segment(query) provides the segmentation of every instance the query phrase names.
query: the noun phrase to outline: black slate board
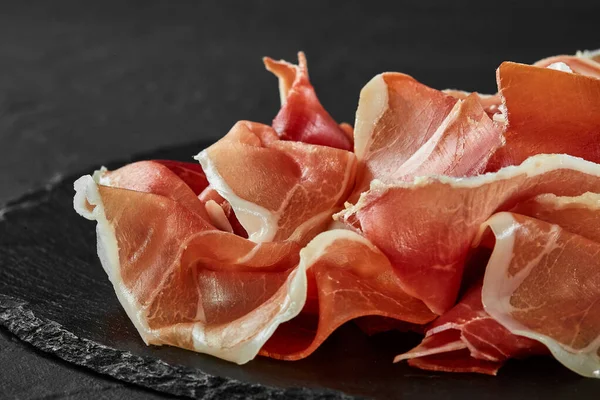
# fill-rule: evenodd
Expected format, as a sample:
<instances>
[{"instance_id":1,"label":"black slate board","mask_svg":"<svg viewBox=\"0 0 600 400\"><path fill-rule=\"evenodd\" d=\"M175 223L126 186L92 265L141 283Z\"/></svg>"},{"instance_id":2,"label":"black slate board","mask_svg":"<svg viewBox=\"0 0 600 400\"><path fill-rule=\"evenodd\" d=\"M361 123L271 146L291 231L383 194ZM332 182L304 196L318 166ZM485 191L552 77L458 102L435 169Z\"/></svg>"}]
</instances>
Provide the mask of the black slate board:
<instances>
[{"instance_id":1,"label":"black slate board","mask_svg":"<svg viewBox=\"0 0 600 400\"><path fill-rule=\"evenodd\" d=\"M95 224L78 216L72 209L73 181L80 175L73 175L13 202L0 213L0 325L37 348L68 361L116 378L167 393L207 399L226 398L326 398L339 399L351 396L382 398L463 398L470 396L486 399L529 399L556 397L596 398L600 390L600 381L578 377L549 358L540 358L510 362L496 378L469 374L451 374L433 373L412 369L403 364L391 364L394 355L413 346L419 338L407 334L387 333L368 338L349 323L337 332L314 354L300 362L284 362L259 358L244 366L238 366L207 356L169 347L146 347L121 308L96 256ZM134 159L162 158L186 160L207 144L198 143L160 151ZM107 165L113 168L131 160Z\"/></svg>"}]
</instances>

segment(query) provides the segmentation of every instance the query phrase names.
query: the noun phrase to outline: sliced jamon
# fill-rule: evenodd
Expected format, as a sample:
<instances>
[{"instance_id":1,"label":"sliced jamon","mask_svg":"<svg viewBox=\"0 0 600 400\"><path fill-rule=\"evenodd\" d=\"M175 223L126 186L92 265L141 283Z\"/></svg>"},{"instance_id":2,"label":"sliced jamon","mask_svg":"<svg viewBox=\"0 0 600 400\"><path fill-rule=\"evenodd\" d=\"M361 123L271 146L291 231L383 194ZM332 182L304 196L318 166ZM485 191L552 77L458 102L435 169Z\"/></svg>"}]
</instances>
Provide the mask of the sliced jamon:
<instances>
[{"instance_id":1,"label":"sliced jamon","mask_svg":"<svg viewBox=\"0 0 600 400\"><path fill-rule=\"evenodd\" d=\"M497 213L484 224L492 230L496 238L496 244L485 274L482 295L482 299L486 312L514 334L537 340L547 346L557 360L572 370L584 376L600 378L600 258L600 243L567 231L557 225L512 213Z\"/></svg>"},{"instance_id":2,"label":"sliced jamon","mask_svg":"<svg viewBox=\"0 0 600 400\"><path fill-rule=\"evenodd\" d=\"M333 210L341 206L353 186L356 167L356 161L353 153L335 148L281 140L269 126L243 121L237 123L225 137L196 156L202 165L211 187L231 205L237 218L248 234L249 239L256 242L279 241L287 239L300 225L311 219L329 219Z\"/></svg>"},{"instance_id":3,"label":"sliced jamon","mask_svg":"<svg viewBox=\"0 0 600 400\"><path fill-rule=\"evenodd\" d=\"M356 116L355 141L355 152L361 164L355 191L356 195L365 190L374 178L388 184L423 174L446 174L454 176L472 175L483 171L489 157L497 147L503 143L502 134L485 112L475 94L460 100L421 84L409 76L397 73L385 73L375 77L362 89Z\"/></svg>"},{"instance_id":4,"label":"sliced jamon","mask_svg":"<svg viewBox=\"0 0 600 400\"><path fill-rule=\"evenodd\" d=\"M600 163L600 79L551 69L506 62L497 71L498 86L506 108L507 125L505 134L506 144L492 156L488 170L493 171L504 166L518 164L533 155L544 153L564 153Z\"/></svg>"},{"instance_id":5,"label":"sliced jamon","mask_svg":"<svg viewBox=\"0 0 600 400\"><path fill-rule=\"evenodd\" d=\"M265 57L264 61L266 68L278 77L281 103L282 107L273 121L272 125L279 136L283 139L333 147L350 151L352 150L352 137L346 134L346 128L339 125L324 108L319 101L309 79L306 58L303 52L298 53L299 65L294 65L282 60L278 61Z\"/></svg>"},{"instance_id":6,"label":"sliced jamon","mask_svg":"<svg viewBox=\"0 0 600 400\"><path fill-rule=\"evenodd\" d=\"M418 367L435 368L437 361L431 355L457 351L461 348L468 348L473 365L479 365L479 360L486 360L496 363L499 368L507 358L517 358L546 353L547 348L534 340L512 334L485 312L481 299L481 281L471 289L455 307L431 324L422 343L414 349L397 357L396 361L408 359L410 364ZM562 229L581 235L591 240L600 241L600 195L593 193L587 193L576 197L559 197L552 194L544 194L520 203L510 211L532 217L540 220L560 225ZM463 359L456 369L444 359L438 367L453 372L472 372L468 367L467 359ZM426 363L414 359L422 357L429 357ZM495 374L498 369L479 372ZM483 233L488 225L484 223L484 229L479 231ZM521 257L521 252L515 255Z\"/></svg>"},{"instance_id":7,"label":"sliced jamon","mask_svg":"<svg viewBox=\"0 0 600 400\"><path fill-rule=\"evenodd\" d=\"M117 174L106 173L96 174L96 179L119 187L101 185L89 175L76 180L75 210L86 218L97 221L98 255L124 309L146 343L158 345L167 344L209 354L238 363L244 363L252 359L279 325L297 315L305 304L307 283L305 271L298 265L300 248L325 227L328 221L316 225L310 222L298 228L293 241L257 244L235 235L217 230L189 205L187 198L131 190L135 187L165 188L179 186L167 180L180 181L179 177L162 174L141 174L136 180L112 179L124 171L119 169Z\"/></svg>"},{"instance_id":8,"label":"sliced jamon","mask_svg":"<svg viewBox=\"0 0 600 400\"><path fill-rule=\"evenodd\" d=\"M545 354L547 351L543 345L533 340L512 334L484 311L481 296L481 282L472 287L456 306L432 323L427 330L425 338L421 344L408 352L397 356L394 361L409 360L409 364L418 367L428 365L431 370L436 363L437 357L430 357L464 350L459 357L462 361L454 365L443 361L437 370L444 370L452 372L481 372L495 375L504 362L510 358L520 358L537 354ZM416 358L429 357L425 365ZM451 359L454 355L450 354L441 360ZM491 368L481 368L484 365ZM482 370L474 371L477 367ZM469 357L464 357L465 352Z\"/></svg>"},{"instance_id":9,"label":"sliced jamon","mask_svg":"<svg viewBox=\"0 0 600 400\"><path fill-rule=\"evenodd\" d=\"M497 172L469 178L433 177L419 177L412 182L387 185L377 181L373 182L369 191L363 194L357 204L338 214L336 218L350 221L369 239L388 256L407 293L422 300L436 313L440 315L447 311L454 305L461 282L466 256L480 225L497 210L508 210L520 202L544 193L553 193L560 196L575 196L589 191L600 192L600 165L566 155L539 155L530 158L519 166L508 167Z\"/></svg>"},{"instance_id":10,"label":"sliced jamon","mask_svg":"<svg viewBox=\"0 0 600 400\"><path fill-rule=\"evenodd\" d=\"M299 316L280 326L263 348L261 354L280 359L294 360L306 357L314 351L333 331L346 322L362 316L373 315L388 317L416 324L424 324L436 317L422 302L406 294L387 258L365 238L349 230L333 230L322 233L313 239L300 253L301 260L299 269L308 271L309 280L308 299L304 309Z\"/></svg>"},{"instance_id":11,"label":"sliced jamon","mask_svg":"<svg viewBox=\"0 0 600 400\"><path fill-rule=\"evenodd\" d=\"M543 67L549 67L553 65L562 64L566 65L570 70L572 72L583 75L596 78L600 78L600 63L590 58L577 56L561 55L543 59L535 63L534 66Z\"/></svg>"}]
</instances>

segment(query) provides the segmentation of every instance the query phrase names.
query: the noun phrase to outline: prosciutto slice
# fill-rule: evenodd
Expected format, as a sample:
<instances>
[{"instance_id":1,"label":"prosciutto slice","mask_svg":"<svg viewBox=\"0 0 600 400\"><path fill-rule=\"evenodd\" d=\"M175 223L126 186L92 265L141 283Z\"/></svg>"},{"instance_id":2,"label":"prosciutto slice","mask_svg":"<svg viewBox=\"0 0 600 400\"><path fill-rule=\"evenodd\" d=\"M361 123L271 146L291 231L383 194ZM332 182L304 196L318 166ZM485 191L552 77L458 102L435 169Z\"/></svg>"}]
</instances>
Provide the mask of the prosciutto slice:
<instances>
[{"instance_id":1,"label":"prosciutto slice","mask_svg":"<svg viewBox=\"0 0 600 400\"><path fill-rule=\"evenodd\" d=\"M426 333L425 338L421 344L408 352L396 357L394 361L409 360L408 364L424 369L454 372L476 372L494 375L508 358L521 358L537 354L546 354L545 347L533 340L512 334L484 311L481 299L482 282L472 287L456 306L432 323ZM447 358L462 360L457 364L443 362ZM417 358L426 358L418 361Z\"/></svg>"},{"instance_id":2,"label":"prosciutto slice","mask_svg":"<svg viewBox=\"0 0 600 400\"><path fill-rule=\"evenodd\" d=\"M482 295L482 299L486 312L514 334L530 338L545 344L557 360L567 367L583 376L600 378L600 262L598 258L600 243L564 230L560 226L512 213L498 213L484 224L492 230L496 238L496 245L485 273Z\"/></svg>"},{"instance_id":3,"label":"prosciutto slice","mask_svg":"<svg viewBox=\"0 0 600 400\"><path fill-rule=\"evenodd\" d=\"M120 170L117 174L97 173L94 178L86 175L75 182L76 193L74 203L76 211L84 217L97 222L98 255L121 303L145 343L157 345L168 344L212 355L241 364L254 358L264 343L281 323L294 317L300 312L305 302L307 281L305 272L297 267L299 250L322 227L312 226L296 234L297 241L257 244L233 234L217 230L176 193L161 194L132 190L135 182L137 188L177 187L182 184L177 176L166 178L158 174L145 174L145 182L111 179L124 171ZM107 186L98 182L103 181L115 186ZM126 167L132 172L135 164Z\"/></svg>"},{"instance_id":4,"label":"prosciutto slice","mask_svg":"<svg viewBox=\"0 0 600 400\"><path fill-rule=\"evenodd\" d=\"M494 171L504 166L519 164L532 155L544 153L565 153L595 162L600 162L600 79L551 69L506 62L499 67L497 74L498 85L506 110L507 125L505 134L506 144L498 150L490 160L488 171Z\"/></svg>"},{"instance_id":5,"label":"prosciutto slice","mask_svg":"<svg viewBox=\"0 0 600 400\"><path fill-rule=\"evenodd\" d=\"M282 107L272 123L273 128L282 139L287 140L299 141L312 144L323 145L351 151L352 147L352 136L347 134L348 126L339 126L320 103L309 80L307 63L304 53L298 53L299 65L294 65L282 60L278 61L265 57L264 61L266 68L278 77L281 103Z\"/></svg>"},{"instance_id":6,"label":"prosciutto slice","mask_svg":"<svg viewBox=\"0 0 600 400\"><path fill-rule=\"evenodd\" d=\"M375 181L371 185L370 190L362 194L357 204L347 208L335 218L350 221L389 258L407 293L422 300L437 314L441 315L454 305L460 287L466 256L481 224L497 211L509 209L520 202L544 193L571 196L600 191L600 165L566 155L539 155L530 158L519 166L508 167L497 172L470 178L432 177L417 178L411 182L390 185Z\"/></svg>"},{"instance_id":7,"label":"prosciutto slice","mask_svg":"<svg viewBox=\"0 0 600 400\"><path fill-rule=\"evenodd\" d=\"M406 293L387 258L365 238L349 230L336 229L322 233L313 239L301 252L301 269L308 271L309 281L308 299L304 309L298 317L280 326L273 336L262 349L261 354L278 359L295 360L308 356L336 329L346 322L364 316L380 316L392 318L414 324L423 324L431 321L435 316L422 301L416 299Z\"/></svg>"},{"instance_id":8,"label":"prosciutto slice","mask_svg":"<svg viewBox=\"0 0 600 400\"><path fill-rule=\"evenodd\" d=\"M329 220L332 213L342 205L353 186L356 164L353 153L335 148L281 140L270 127L256 123L242 121L237 123L225 137L196 156L202 165L211 187L231 205L237 218L247 233L250 240L258 242L280 241L289 238L301 224L313 219Z\"/></svg>"},{"instance_id":9,"label":"prosciutto slice","mask_svg":"<svg viewBox=\"0 0 600 400\"><path fill-rule=\"evenodd\" d=\"M495 126L482 107L478 96L473 94L460 100L421 84L408 75L396 73L385 73L376 76L362 89L356 116L355 141L355 153L361 165L355 193L364 191L374 178L386 183L392 183L401 180L409 180L416 176L433 173L460 176L474 175L483 171L491 153L504 142L500 129Z\"/></svg>"},{"instance_id":10,"label":"prosciutto slice","mask_svg":"<svg viewBox=\"0 0 600 400\"><path fill-rule=\"evenodd\" d=\"M397 357L396 361L408 359L409 364L423 369L444 370L455 372L477 372L495 375L507 358L519 358L535 354L544 354L549 350L539 342L525 337L512 334L485 311L481 299L482 281L473 286L455 307L431 324L422 343L410 351ZM560 197L550 194L544 194L520 203L510 211L538 219L560 225L561 229L574 233L591 240L600 242L600 229L598 224L600 216L600 195L589 192L577 197ZM456 364L444 361L449 358L462 360ZM480 233L484 232L489 225L489 221L481 226ZM521 248L518 254L521 258L525 252ZM528 236L535 236L536 232L530 231ZM499 217L493 216L490 221L494 221ZM515 218L525 218L516 214ZM467 355L463 349L468 349ZM444 358L438 359L443 354Z\"/></svg>"}]
</instances>

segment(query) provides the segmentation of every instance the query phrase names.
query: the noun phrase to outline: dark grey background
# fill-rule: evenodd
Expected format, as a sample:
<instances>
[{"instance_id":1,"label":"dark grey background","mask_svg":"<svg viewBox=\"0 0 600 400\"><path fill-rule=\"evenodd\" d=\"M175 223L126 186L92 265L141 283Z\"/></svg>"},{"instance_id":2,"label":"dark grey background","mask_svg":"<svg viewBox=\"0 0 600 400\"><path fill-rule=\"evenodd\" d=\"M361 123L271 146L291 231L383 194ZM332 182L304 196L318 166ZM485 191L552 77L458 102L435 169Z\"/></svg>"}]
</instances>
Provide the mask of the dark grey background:
<instances>
[{"instance_id":1,"label":"dark grey background","mask_svg":"<svg viewBox=\"0 0 600 400\"><path fill-rule=\"evenodd\" d=\"M598 1L577 2L435 1L395 2L374 1L304 2L269 1L161 2L138 1L85 2L57 1L0 3L0 204L76 171L90 170L105 162L160 147L222 136L239 118L269 122L279 108L276 80L262 68L261 57L265 55L293 60L298 49L307 52L312 80L325 107L339 120L352 122L360 88L376 73L388 70L405 72L434 87L494 92L496 67L504 60L531 62L550 55L600 47ZM148 398L153 394L86 372L40 354L0 332L0 398ZM190 156L198 150L191 147Z\"/></svg>"}]
</instances>

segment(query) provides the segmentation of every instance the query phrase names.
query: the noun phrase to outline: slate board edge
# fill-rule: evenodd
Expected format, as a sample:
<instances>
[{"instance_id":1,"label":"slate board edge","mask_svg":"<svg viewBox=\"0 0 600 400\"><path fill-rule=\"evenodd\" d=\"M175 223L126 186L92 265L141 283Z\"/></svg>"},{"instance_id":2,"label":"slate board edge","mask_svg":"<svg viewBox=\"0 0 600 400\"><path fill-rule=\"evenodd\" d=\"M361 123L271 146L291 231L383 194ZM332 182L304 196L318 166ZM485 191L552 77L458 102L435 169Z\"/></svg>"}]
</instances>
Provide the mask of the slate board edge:
<instances>
[{"instance_id":1,"label":"slate board edge","mask_svg":"<svg viewBox=\"0 0 600 400\"><path fill-rule=\"evenodd\" d=\"M255 399L335 399L357 399L340 392L305 388L278 388L243 382L236 380L207 374L199 370L170 364L155 358L138 356L126 351L121 351L75 335L56 322L36 316L27 302L7 295L0 294L0 326L4 327L19 339L44 352L52 354L66 361L112 377L122 381L170 394L208 400L257 398Z\"/></svg>"}]
</instances>

